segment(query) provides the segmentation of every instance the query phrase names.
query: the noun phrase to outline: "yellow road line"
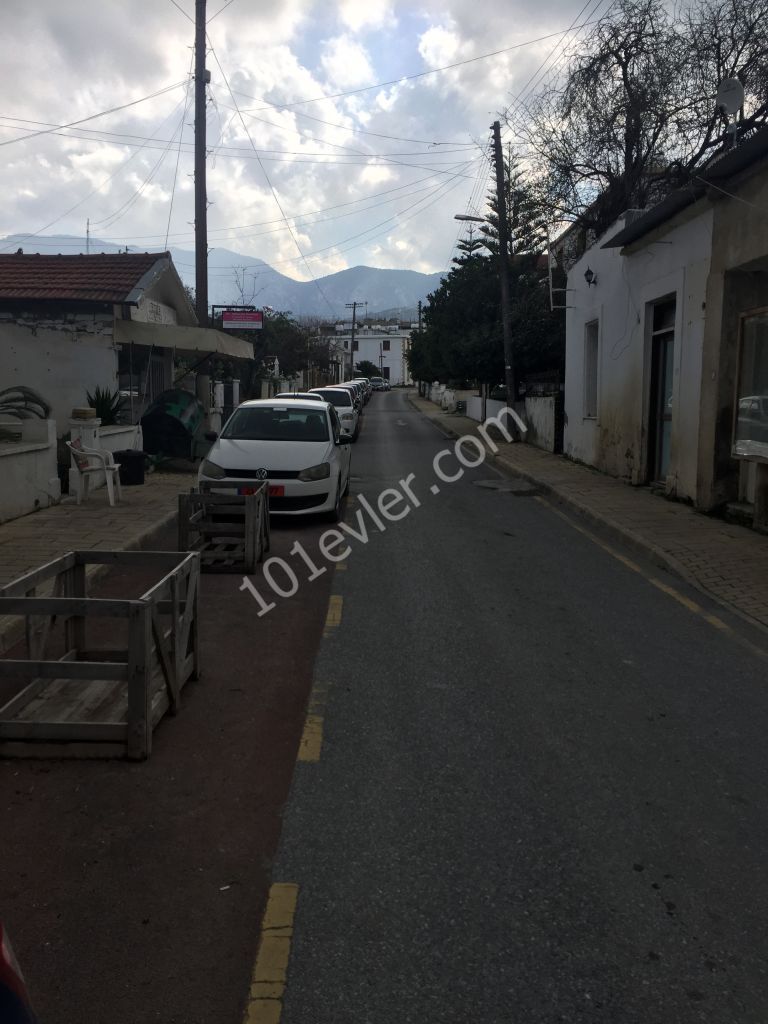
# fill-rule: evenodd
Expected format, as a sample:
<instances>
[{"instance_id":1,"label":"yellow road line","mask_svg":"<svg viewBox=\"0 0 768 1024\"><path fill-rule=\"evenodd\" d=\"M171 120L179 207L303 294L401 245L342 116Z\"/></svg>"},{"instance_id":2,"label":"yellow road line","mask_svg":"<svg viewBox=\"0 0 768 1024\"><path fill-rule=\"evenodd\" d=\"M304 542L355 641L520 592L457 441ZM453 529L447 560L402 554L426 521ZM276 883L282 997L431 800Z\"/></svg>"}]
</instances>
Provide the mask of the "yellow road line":
<instances>
[{"instance_id":1,"label":"yellow road line","mask_svg":"<svg viewBox=\"0 0 768 1024\"><path fill-rule=\"evenodd\" d=\"M307 714L297 757L298 761L302 762L315 763L319 761L321 752L323 733L323 718L317 715Z\"/></svg>"},{"instance_id":2,"label":"yellow road line","mask_svg":"<svg viewBox=\"0 0 768 1024\"><path fill-rule=\"evenodd\" d=\"M298 886L294 884L275 883L271 887L262 925L260 941L243 1024L279 1024L286 981L293 929L293 923L298 895Z\"/></svg>"},{"instance_id":3,"label":"yellow road line","mask_svg":"<svg viewBox=\"0 0 768 1024\"><path fill-rule=\"evenodd\" d=\"M580 525L541 496L536 496L535 500L544 505L552 512L566 522L574 529L589 539L595 544L631 570L642 576L647 581L715 628L731 637L758 656L764 659L768 658L768 653L735 631L719 617L705 611L703 607L673 587L657 578L647 575L641 567L601 540L593 533Z\"/></svg>"},{"instance_id":4,"label":"yellow road line","mask_svg":"<svg viewBox=\"0 0 768 1024\"><path fill-rule=\"evenodd\" d=\"M341 624L343 604L343 598L339 595L331 595L329 599L329 603L324 630L324 635L328 636L331 630L336 628Z\"/></svg>"}]
</instances>

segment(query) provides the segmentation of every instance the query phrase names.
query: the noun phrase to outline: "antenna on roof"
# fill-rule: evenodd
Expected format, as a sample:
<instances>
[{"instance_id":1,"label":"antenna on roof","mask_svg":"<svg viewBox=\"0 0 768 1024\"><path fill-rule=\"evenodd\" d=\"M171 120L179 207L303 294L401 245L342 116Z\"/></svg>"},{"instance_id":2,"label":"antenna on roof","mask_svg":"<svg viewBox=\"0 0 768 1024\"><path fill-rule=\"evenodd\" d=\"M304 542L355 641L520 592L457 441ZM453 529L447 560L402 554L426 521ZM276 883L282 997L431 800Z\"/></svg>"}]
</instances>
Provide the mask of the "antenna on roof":
<instances>
[{"instance_id":1,"label":"antenna on roof","mask_svg":"<svg viewBox=\"0 0 768 1024\"><path fill-rule=\"evenodd\" d=\"M729 122L726 132L730 137L729 147L736 146L738 127L737 118L744 102L744 88L741 82L736 78L723 79L719 86L716 97L716 108L730 118L732 116L733 120Z\"/></svg>"},{"instance_id":2,"label":"antenna on roof","mask_svg":"<svg viewBox=\"0 0 768 1024\"><path fill-rule=\"evenodd\" d=\"M90 254L90 220L88 217L87 221L86 242L86 254Z\"/></svg>"}]
</instances>

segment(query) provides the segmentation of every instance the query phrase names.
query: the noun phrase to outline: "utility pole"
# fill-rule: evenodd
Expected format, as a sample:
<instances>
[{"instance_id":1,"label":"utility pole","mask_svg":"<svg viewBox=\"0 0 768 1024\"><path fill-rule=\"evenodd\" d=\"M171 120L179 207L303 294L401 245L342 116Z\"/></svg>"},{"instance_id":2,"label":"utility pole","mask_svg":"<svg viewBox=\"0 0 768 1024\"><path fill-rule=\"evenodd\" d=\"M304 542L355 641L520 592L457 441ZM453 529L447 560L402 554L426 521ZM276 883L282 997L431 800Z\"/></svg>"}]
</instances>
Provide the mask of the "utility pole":
<instances>
[{"instance_id":1,"label":"utility pole","mask_svg":"<svg viewBox=\"0 0 768 1024\"><path fill-rule=\"evenodd\" d=\"M86 245L86 254L90 254L90 220L88 217L87 222Z\"/></svg>"},{"instance_id":2,"label":"utility pole","mask_svg":"<svg viewBox=\"0 0 768 1024\"><path fill-rule=\"evenodd\" d=\"M346 303L344 308L351 308L352 310L351 352L351 369L354 370L355 333L356 331L356 307L365 305L367 308L367 302L363 303L363 302L354 301L351 303Z\"/></svg>"},{"instance_id":3,"label":"utility pole","mask_svg":"<svg viewBox=\"0 0 768 1024\"><path fill-rule=\"evenodd\" d=\"M205 68L206 46L206 0L195 0L195 157L194 170L195 192L195 250L196 282L195 295L197 316L200 326L208 327L208 256L207 223L206 156L206 86L210 80L210 74Z\"/></svg>"},{"instance_id":4,"label":"utility pole","mask_svg":"<svg viewBox=\"0 0 768 1024\"><path fill-rule=\"evenodd\" d=\"M516 393L515 388L514 365L511 331L510 306L509 261L508 214L505 195L505 179L499 120L492 124L496 183L499 244L498 250L501 302L502 331L505 369L505 380L507 395L507 407L513 408Z\"/></svg>"}]
</instances>

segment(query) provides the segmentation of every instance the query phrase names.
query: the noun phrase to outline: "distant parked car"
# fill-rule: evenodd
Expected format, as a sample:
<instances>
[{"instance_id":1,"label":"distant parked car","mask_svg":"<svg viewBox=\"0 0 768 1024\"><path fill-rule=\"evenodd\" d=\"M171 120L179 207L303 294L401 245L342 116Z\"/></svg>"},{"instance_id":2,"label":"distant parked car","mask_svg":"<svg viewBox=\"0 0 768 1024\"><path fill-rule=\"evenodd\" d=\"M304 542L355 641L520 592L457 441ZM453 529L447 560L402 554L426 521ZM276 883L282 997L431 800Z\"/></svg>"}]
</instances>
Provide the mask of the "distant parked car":
<instances>
[{"instance_id":1,"label":"distant parked car","mask_svg":"<svg viewBox=\"0 0 768 1024\"><path fill-rule=\"evenodd\" d=\"M359 434L359 413L354 403L352 395L348 388L328 386L328 387L313 389L312 396L319 397L333 405L338 413L341 424L343 430L352 435L355 441Z\"/></svg>"},{"instance_id":2,"label":"distant parked car","mask_svg":"<svg viewBox=\"0 0 768 1024\"><path fill-rule=\"evenodd\" d=\"M31 1004L24 980L3 926L0 921L0 1023L5 1024L36 1024L37 1019L32 1011Z\"/></svg>"},{"instance_id":3,"label":"distant parked car","mask_svg":"<svg viewBox=\"0 0 768 1024\"><path fill-rule=\"evenodd\" d=\"M385 383L383 377L372 377L370 380L371 387L376 391L385 390Z\"/></svg>"}]
</instances>

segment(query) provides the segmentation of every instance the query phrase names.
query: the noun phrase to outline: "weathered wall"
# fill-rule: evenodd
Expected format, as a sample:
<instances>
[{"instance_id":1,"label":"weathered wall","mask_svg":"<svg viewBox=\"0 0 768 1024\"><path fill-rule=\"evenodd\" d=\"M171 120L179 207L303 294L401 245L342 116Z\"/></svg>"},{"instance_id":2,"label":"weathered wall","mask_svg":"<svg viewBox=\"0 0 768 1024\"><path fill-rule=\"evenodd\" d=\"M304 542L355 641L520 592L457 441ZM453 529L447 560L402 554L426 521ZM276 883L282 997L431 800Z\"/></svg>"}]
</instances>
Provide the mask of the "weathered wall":
<instances>
[{"instance_id":1,"label":"weathered wall","mask_svg":"<svg viewBox=\"0 0 768 1024\"><path fill-rule=\"evenodd\" d=\"M2 423L21 429L22 437L18 443L0 443L0 523L46 507L59 500L61 491L57 468L56 423L51 420L35 420L21 421L9 420Z\"/></svg>"},{"instance_id":2,"label":"weathered wall","mask_svg":"<svg viewBox=\"0 0 768 1024\"><path fill-rule=\"evenodd\" d=\"M556 452L556 408L557 398L553 396L525 397L525 420L528 430L525 441L536 447L549 452Z\"/></svg>"},{"instance_id":3,"label":"weathered wall","mask_svg":"<svg viewBox=\"0 0 768 1024\"><path fill-rule=\"evenodd\" d=\"M647 445L650 395L652 303L674 295L676 303L671 454L666 486L669 493L694 499L696 491L701 370L706 288L712 233L712 209L696 211L682 223L671 222L664 231L625 256L619 250L599 248L622 224L617 224L573 266L568 277L566 325L566 364L564 453L636 485L647 481L648 469ZM587 322L599 321L597 415L592 418L584 416L585 332ZM596 276L596 284L589 288L583 276L588 266Z\"/></svg>"},{"instance_id":4,"label":"weathered wall","mask_svg":"<svg viewBox=\"0 0 768 1024\"><path fill-rule=\"evenodd\" d=\"M52 407L51 417L56 420L59 437L66 432L72 408L87 405L86 393L98 387L115 389L117 385L117 353L112 337L113 318L111 314L86 317L65 316L59 319L37 320L0 313L0 389L22 384L35 389Z\"/></svg>"}]
</instances>

